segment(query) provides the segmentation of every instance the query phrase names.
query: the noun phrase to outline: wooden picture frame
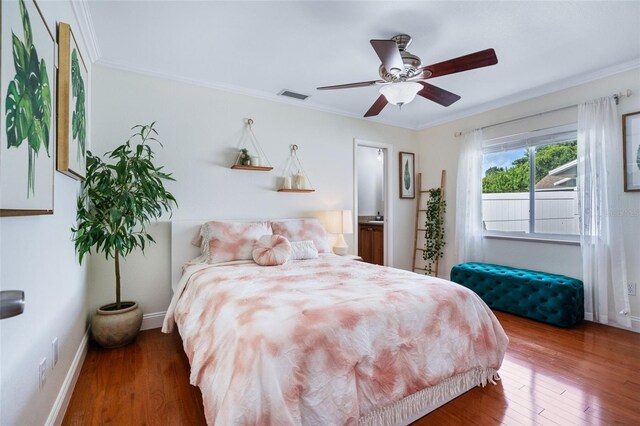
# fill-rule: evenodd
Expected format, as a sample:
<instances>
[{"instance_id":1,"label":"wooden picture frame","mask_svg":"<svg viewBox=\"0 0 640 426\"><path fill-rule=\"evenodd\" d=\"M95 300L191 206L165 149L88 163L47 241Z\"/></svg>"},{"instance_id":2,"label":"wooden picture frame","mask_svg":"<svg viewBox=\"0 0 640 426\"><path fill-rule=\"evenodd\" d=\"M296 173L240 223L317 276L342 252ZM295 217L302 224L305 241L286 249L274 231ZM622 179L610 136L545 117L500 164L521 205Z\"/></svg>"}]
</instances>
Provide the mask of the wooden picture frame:
<instances>
[{"instance_id":1,"label":"wooden picture frame","mask_svg":"<svg viewBox=\"0 0 640 426\"><path fill-rule=\"evenodd\" d=\"M631 113L622 115L623 143L623 148L624 192L640 191L640 111Z\"/></svg>"},{"instance_id":2,"label":"wooden picture frame","mask_svg":"<svg viewBox=\"0 0 640 426\"><path fill-rule=\"evenodd\" d=\"M39 6L35 0L21 0L10 2L2 2L0 6L0 53L0 82L2 96L0 103L4 125L0 134L0 216L44 215L53 213L54 195L55 88L56 74L56 43Z\"/></svg>"},{"instance_id":3,"label":"wooden picture frame","mask_svg":"<svg viewBox=\"0 0 640 426\"><path fill-rule=\"evenodd\" d=\"M399 197L402 199L415 199L415 154L408 152L399 152Z\"/></svg>"},{"instance_id":4,"label":"wooden picture frame","mask_svg":"<svg viewBox=\"0 0 640 426\"><path fill-rule=\"evenodd\" d=\"M89 76L87 68L72 30L68 24L60 22L58 28L59 62L58 85L57 150L57 170L66 175L78 180L84 179L86 168L87 129L88 115L87 95Z\"/></svg>"}]
</instances>

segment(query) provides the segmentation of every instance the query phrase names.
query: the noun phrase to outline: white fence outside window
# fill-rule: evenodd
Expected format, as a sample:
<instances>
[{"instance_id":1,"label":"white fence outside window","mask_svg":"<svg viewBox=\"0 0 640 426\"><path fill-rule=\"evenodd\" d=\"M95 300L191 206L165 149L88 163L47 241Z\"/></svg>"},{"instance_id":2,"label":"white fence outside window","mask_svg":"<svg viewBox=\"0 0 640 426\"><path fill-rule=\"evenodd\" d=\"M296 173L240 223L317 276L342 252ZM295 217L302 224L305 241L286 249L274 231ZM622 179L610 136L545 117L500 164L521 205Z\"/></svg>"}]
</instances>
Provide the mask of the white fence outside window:
<instances>
[{"instance_id":1,"label":"white fence outside window","mask_svg":"<svg viewBox=\"0 0 640 426\"><path fill-rule=\"evenodd\" d=\"M574 191L541 191L535 193L535 214L536 222L535 233L541 233L579 235L579 222L578 193ZM522 193L487 193L482 196L483 202L482 207L484 228L489 231L516 232L529 233L529 192Z\"/></svg>"}]
</instances>

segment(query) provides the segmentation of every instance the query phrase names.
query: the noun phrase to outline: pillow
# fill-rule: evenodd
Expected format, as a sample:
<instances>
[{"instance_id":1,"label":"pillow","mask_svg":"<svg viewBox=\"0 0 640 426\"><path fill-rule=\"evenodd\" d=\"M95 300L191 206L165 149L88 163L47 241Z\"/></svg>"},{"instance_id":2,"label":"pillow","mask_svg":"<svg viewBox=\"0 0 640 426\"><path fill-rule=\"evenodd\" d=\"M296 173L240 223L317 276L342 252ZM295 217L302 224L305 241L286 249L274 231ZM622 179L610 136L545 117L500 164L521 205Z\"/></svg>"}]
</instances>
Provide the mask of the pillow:
<instances>
[{"instance_id":1,"label":"pillow","mask_svg":"<svg viewBox=\"0 0 640 426\"><path fill-rule=\"evenodd\" d=\"M202 229L204 225L202 225L197 231L197 232L194 236L191 241L191 245L198 247L201 247L203 238L202 237Z\"/></svg>"},{"instance_id":2,"label":"pillow","mask_svg":"<svg viewBox=\"0 0 640 426\"><path fill-rule=\"evenodd\" d=\"M274 234L281 235L288 239L291 242L308 240L312 240L320 253L326 253L331 252L331 247L328 241L324 227L318 219L312 218L298 219L283 221L274 221L270 223Z\"/></svg>"},{"instance_id":3,"label":"pillow","mask_svg":"<svg viewBox=\"0 0 640 426\"><path fill-rule=\"evenodd\" d=\"M291 244L289 242L285 237L278 235L264 235L255 243L252 254L254 261L261 266L272 266L281 265L287 262L291 258L292 250Z\"/></svg>"},{"instance_id":4,"label":"pillow","mask_svg":"<svg viewBox=\"0 0 640 426\"><path fill-rule=\"evenodd\" d=\"M256 241L263 235L271 235L272 231L268 222L246 222L248 223L211 221L204 224L201 229L202 245L202 250L203 256L206 262L211 264L239 260L252 260L252 255L253 247Z\"/></svg>"},{"instance_id":5,"label":"pillow","mask_svg":"<svg viewBox=\"0 0 640 426\"><path fill-rule=\"evenodd\" d=\"M202 237L203 231L203 227L209 222L207 222L200 227L190 242L193 246L202 248L203 236ZM241 223L243 222L225 221L218 221L216 222L225 223ZM244 222L247 223L249 222ZM269 226L270 228L270 223Z\"/></svg>"},{"instance_id":6,"label":"pillow","mask_svg":"<svg viewBox=\"0 0 640 426\"><path fill-rule=\"evenodd\" d=\"M318 258L318 251L314 244L312 240L308 240L304 241L297 241L291 242L292 253L291 258L293 260L298 260L313 259Z\"/></svg>"}]
</instances>

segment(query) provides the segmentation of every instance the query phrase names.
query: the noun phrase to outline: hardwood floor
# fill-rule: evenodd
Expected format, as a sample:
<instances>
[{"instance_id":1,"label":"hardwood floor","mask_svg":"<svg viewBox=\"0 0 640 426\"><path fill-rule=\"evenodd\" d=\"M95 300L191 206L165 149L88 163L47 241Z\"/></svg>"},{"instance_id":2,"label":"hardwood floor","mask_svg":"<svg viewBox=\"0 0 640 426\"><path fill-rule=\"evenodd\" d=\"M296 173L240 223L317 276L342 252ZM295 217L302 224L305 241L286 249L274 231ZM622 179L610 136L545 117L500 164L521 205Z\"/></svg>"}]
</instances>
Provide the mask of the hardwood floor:
<instances>
[{"instance_id":1,"label":"hardwood floor","mask_svg":"<svg viewBox=\"0 0 640 426\"><path fill-rule=\"evenodd\" d=\"M432 425L640 425L640 334L587 322L570 329L563 329L499 312L495 312L511 340L500 374L502 379L498 384L472 390L414 423L419 426ZM119 425L205 425L201 396L197 388L189 385L189 367L178 333L166 336L156 329L142 332L134 343L124 348L107 350L91 345L62 425L110 424Z\"/></svg>"}]
</instances>

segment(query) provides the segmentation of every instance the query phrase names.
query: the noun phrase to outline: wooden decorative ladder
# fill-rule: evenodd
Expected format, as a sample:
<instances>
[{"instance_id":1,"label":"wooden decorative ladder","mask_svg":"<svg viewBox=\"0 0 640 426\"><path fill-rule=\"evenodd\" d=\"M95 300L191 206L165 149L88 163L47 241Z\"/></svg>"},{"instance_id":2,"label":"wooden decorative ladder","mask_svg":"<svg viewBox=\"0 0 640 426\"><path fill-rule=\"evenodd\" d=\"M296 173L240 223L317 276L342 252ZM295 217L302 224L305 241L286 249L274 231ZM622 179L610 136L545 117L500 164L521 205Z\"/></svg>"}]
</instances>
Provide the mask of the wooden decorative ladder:
<instances>
[{"instance_id":1,"label":"wooden decorative ladder","mask_svg":"<svg viewBox=\"0 0 640 426\"><path fill-rule=\"evenodd\" d=\"M426 263L423 268L416 266L418 254L420 254L420 260L423 260L424 246L423 242L421 248L418 244L419 239L418 236L419 232L424 232L427 230L419 225L422 223L423 225L426 220L426 205L422 209L422 198L423 194L428 194L429 190L423 190L421 173L418 173L416 182L418 190L418 194L416 206L415 228L414 241L414 248L412 268L412 272L420 271L427 272ZM444 200L445 194L446 170L441 170L440 188L441 194L439 210L442 215L442 201ZM439 259L435 260L434 276L438 276ZM423 220L420 220L422 215ZM424 239L419 240L423 241Z\"/></svg>"}]
</instances>

